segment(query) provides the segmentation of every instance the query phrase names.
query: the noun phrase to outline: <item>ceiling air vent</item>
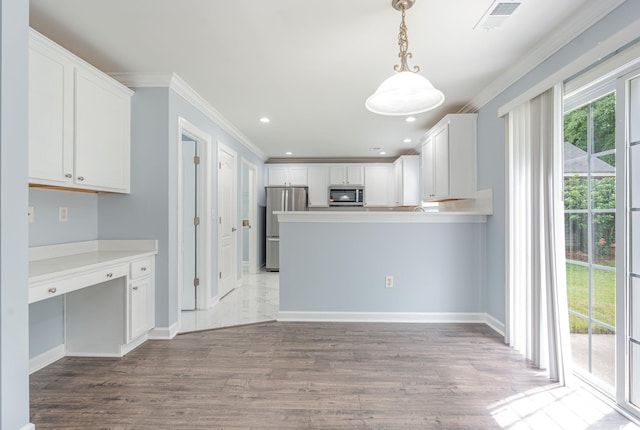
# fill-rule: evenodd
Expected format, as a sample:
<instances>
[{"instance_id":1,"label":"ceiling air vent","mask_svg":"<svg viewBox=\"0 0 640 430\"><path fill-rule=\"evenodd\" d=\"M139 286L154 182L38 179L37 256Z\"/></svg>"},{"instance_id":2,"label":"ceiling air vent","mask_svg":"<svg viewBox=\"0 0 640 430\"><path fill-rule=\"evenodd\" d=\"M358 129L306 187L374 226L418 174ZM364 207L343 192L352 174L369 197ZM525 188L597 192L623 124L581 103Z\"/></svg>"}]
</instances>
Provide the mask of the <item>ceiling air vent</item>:
<instances>
[{"instance_id":1,"label":"ceiling air vent","mask_svg":"<svg viewBox=\"0 0 640 430\"><path fill-rule=\"evenodd\" d=\"M520 5L521 2L498 1L500 0L494 2L476 24L473 29L481 28L487 30L498 27L503 24L505 20L509 18Z\"/></svg>"}]
</instances>

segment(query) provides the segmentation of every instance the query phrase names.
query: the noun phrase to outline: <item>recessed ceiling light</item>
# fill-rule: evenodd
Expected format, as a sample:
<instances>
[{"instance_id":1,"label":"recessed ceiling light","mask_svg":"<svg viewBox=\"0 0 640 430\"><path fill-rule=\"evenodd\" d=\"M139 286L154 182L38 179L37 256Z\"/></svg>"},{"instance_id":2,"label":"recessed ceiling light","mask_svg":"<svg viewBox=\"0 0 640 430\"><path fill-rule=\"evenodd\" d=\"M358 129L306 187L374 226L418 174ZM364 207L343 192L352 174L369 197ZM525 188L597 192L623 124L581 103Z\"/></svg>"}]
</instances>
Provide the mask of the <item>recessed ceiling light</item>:
<instances>
[{"instance_id":1,"label":"recessed ceiling light","mask_svg":"<svg viewBox=\"0 0 640 430\"><path fill-rule=\"evenodd\" d=\"M386 155L387 154L386 151L380 151L379 154L382 155Z\"/></svg>"},{"instance_id":2,"label":"recessed ceiling light","mask_svg":"<svg viewBox=\"0 0 640 430\"><path fill-rule=\"evenodd\" d=\"M293 155L293 153L289 151L285 152L285 155Z\"/></svg>"},{"instance_id":3,"label":"recessed ceiling light","mask_svg":"<svg viewBox=\"0 0 640 430\"><path fill-rule=\"evenodd\" d=\"M270 119L267 117L262 117L258 120L261 120L259 121L263 123L267 124L265 123L270 123Z\"/></svg>"},{"instance_id":4,"label":"recessed ceiling light","mask_svg":"<svg viewBox=\"0 0 640 430\"><path fill-rule=\"evenodd\" d=\"M418 119L416 117L410 116L405 119L406 122L414 122Z\"/></svg>"},{"instance_id":5,"label":"recessed ceiling light","mask_svg":"<svg viewBox=\"0 0 640 430\"><path fill-rule=\"evenodd\" d=\"M405 143L411 143L412 141L412 139L408 138L406 138L402 141Z\"/></svg>"}]
</instances>

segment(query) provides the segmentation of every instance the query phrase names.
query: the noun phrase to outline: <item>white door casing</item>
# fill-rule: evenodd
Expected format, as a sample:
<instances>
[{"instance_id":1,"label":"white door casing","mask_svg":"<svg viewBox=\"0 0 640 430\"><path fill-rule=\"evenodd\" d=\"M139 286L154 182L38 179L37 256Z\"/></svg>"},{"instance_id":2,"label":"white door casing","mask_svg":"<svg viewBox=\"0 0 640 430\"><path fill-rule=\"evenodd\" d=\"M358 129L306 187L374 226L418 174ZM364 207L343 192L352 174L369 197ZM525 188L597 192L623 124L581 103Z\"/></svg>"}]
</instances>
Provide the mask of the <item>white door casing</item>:
<instances>
[{"instance_id":1,"label":"white door casing","mask_svg":"<svg viewBox=\"0 0 640 430\"><path fill-rule=\"evenodd\" d=\"M247 213L250 227L249 230L248 271L250 274L254 274L258 273L257 249L258 245L257 214L257 169L255 165L244 159L242 161L242 169L248 171L248 183L243 185L243 190L248 189L247 210L243 210L243 213Z\"/></svg>"},{"instance_id":2,"label":"white door casing","mask_svg":"<svg viewBox=\"0 0 640 430\"><path fill-rule=\"evenodd\" d=\"M235 288L237 273L237 213L237 152L218 142L218 215L218 298L221 299Z\"/></svg>"},{"instance_id":3,"label":"white door casing","mask_svg":"<svg viewBox=\"0 0 640 430\"><path fill-rule=\"evenodd\" d=\"M199 284L196 290L197 300L196 309L208 309L211 305L211 291L212 287L211 262L212 242L211 238L212 218L211 190L213 181L211 177L212 167L212 144L211 137L183 118L179 118L177 139L178 151L177 200L178 204L177 217L178 242L177 259L178 311L183 308L183 296L185 273L184 269L185 263L185 252L194 252L193 248L188 249L184 246L185 226L185 218L194 216L185 213L184 202L184 157L182 149L182 137L186 136L199 143L200 159L198 181L198 216L200 221L198 228L198 269ZM193 289L193 282L191 281L191 292ZM178 312L180 322L180 312Z\"/></svg>"}]
</instances>

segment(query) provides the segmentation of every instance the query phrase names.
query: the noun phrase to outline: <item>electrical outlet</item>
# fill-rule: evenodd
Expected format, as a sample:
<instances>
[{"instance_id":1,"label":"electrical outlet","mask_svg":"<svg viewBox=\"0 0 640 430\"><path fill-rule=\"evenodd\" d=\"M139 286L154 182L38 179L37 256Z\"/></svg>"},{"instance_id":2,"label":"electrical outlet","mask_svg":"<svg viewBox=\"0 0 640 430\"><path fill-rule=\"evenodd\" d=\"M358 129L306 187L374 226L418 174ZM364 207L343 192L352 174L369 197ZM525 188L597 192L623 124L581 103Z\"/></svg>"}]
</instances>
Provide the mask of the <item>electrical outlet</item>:
<instances>
[{"instance_id":1,"label":"electrical outlet","mask_svg":"<svg viewBox=\"0 0 640 430\"><path fill-rule=\"evenodd\" d=\"M30 223L34 223L35 220L34 215L34 208L33 206L29 206L28 209L28 222Z\"/></svg>"},{"instance_id":2,"label":"electrical outlet","mask_svg":"<svg viewBox=\"0 0 640 430\"><path fill-rule=\"evenodd\" d=\"M68 208L66 207L59 207L59 221L62 222L67 222L68 220Z\"/></svg>"},{"instance_id":3,"label":"electrical outlet","mask_svg":"<svg viewBox=\"0 0 640 430\"><path fill-rule=\"evenodd\" d=\"M393 276L389 275L386 276L385 284L386 288L393 288L394 281Z\"/></svg>"}]
</instances>

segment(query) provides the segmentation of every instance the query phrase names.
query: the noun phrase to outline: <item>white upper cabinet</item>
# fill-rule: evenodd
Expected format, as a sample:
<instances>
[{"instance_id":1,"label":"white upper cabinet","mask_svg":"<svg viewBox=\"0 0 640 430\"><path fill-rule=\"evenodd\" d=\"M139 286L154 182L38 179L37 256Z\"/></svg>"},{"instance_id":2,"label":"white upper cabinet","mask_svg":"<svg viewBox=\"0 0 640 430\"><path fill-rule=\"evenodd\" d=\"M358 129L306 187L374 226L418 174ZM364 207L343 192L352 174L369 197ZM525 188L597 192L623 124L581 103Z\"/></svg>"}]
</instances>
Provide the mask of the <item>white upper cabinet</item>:
<instances>
[{"instance_id":1,"label":"white upper cabinet","mask_svg":"<svg viewBox=\"0 0 640 430\"><path fill-rule=\"evenodd\" d=\"M477 114L451 114L445 116L441 121L428 131L423 140L422 151L423 201L429 201L468 198L474 198L477 190L476 173L476 134Z\"/></svg>"},{"instance_id":2,"label":"white upper cabinet","mask_svg":"<svg viewBox=\"0 0 640 430\"><path fill-rule=\"evenodd\" d=\"M390 164L366 165L364 169L365 188L364 193L364 205L367 206L381 207L394 206L394 166Z\"/></svg>"},{"instance_id":3,"label":"white upper cabinet","mask_svg":"<svg viewBox=\"0 0 640 430\"><path fill-rule=\"evenodd\" d=\"M278 165L274 164L272 165L267 165L266 171L267 177L267 186L308 186L307 170L307 166L287 165Z\"/></svg>"},{"instance_id":4,"label":"white upper cabinet","mask_svg":"<svg viewBox=\"0 0 640 430\"><path fill-rule=\"evenodd\" d=\"M395 206L416 206L420 204L420 194L419 171L420 155L405 155L400 157L394 162L395 184Z\"/></svg>"},{"instance_id":5,"label":"white upper cabinet","mask_svg":"<svg viewBox=\"0 0 640 430\"><path fill-rule=\"evenodd\" d=\"M38 33L31 29L29 52L29 184L90 190L128 193L130 185L130 137L131 99L132 91Z\"/></svg>"},{"instance_id":6,"label":"white upper cabinet","mask_svg":"<svg viewBox=\"0 0 640 430\"><path fill-rule=\"evenodd\" d=\"M312 166L308 167L308 195L309 207L328 207L328 197L329 175L329 167L322 165L317 166Z\"/></svg>"},{"instance_id":7,"label":"white upper cabinet","mask_svg":"<svg viewBox=\"0 0 640 430\"><path fill-rule=\"evenodd\" d=\"M335 165L330 167L330 185L364 185L364 166L359 164L355 164L353 165Z\"/></svg>"}]
</instances>

